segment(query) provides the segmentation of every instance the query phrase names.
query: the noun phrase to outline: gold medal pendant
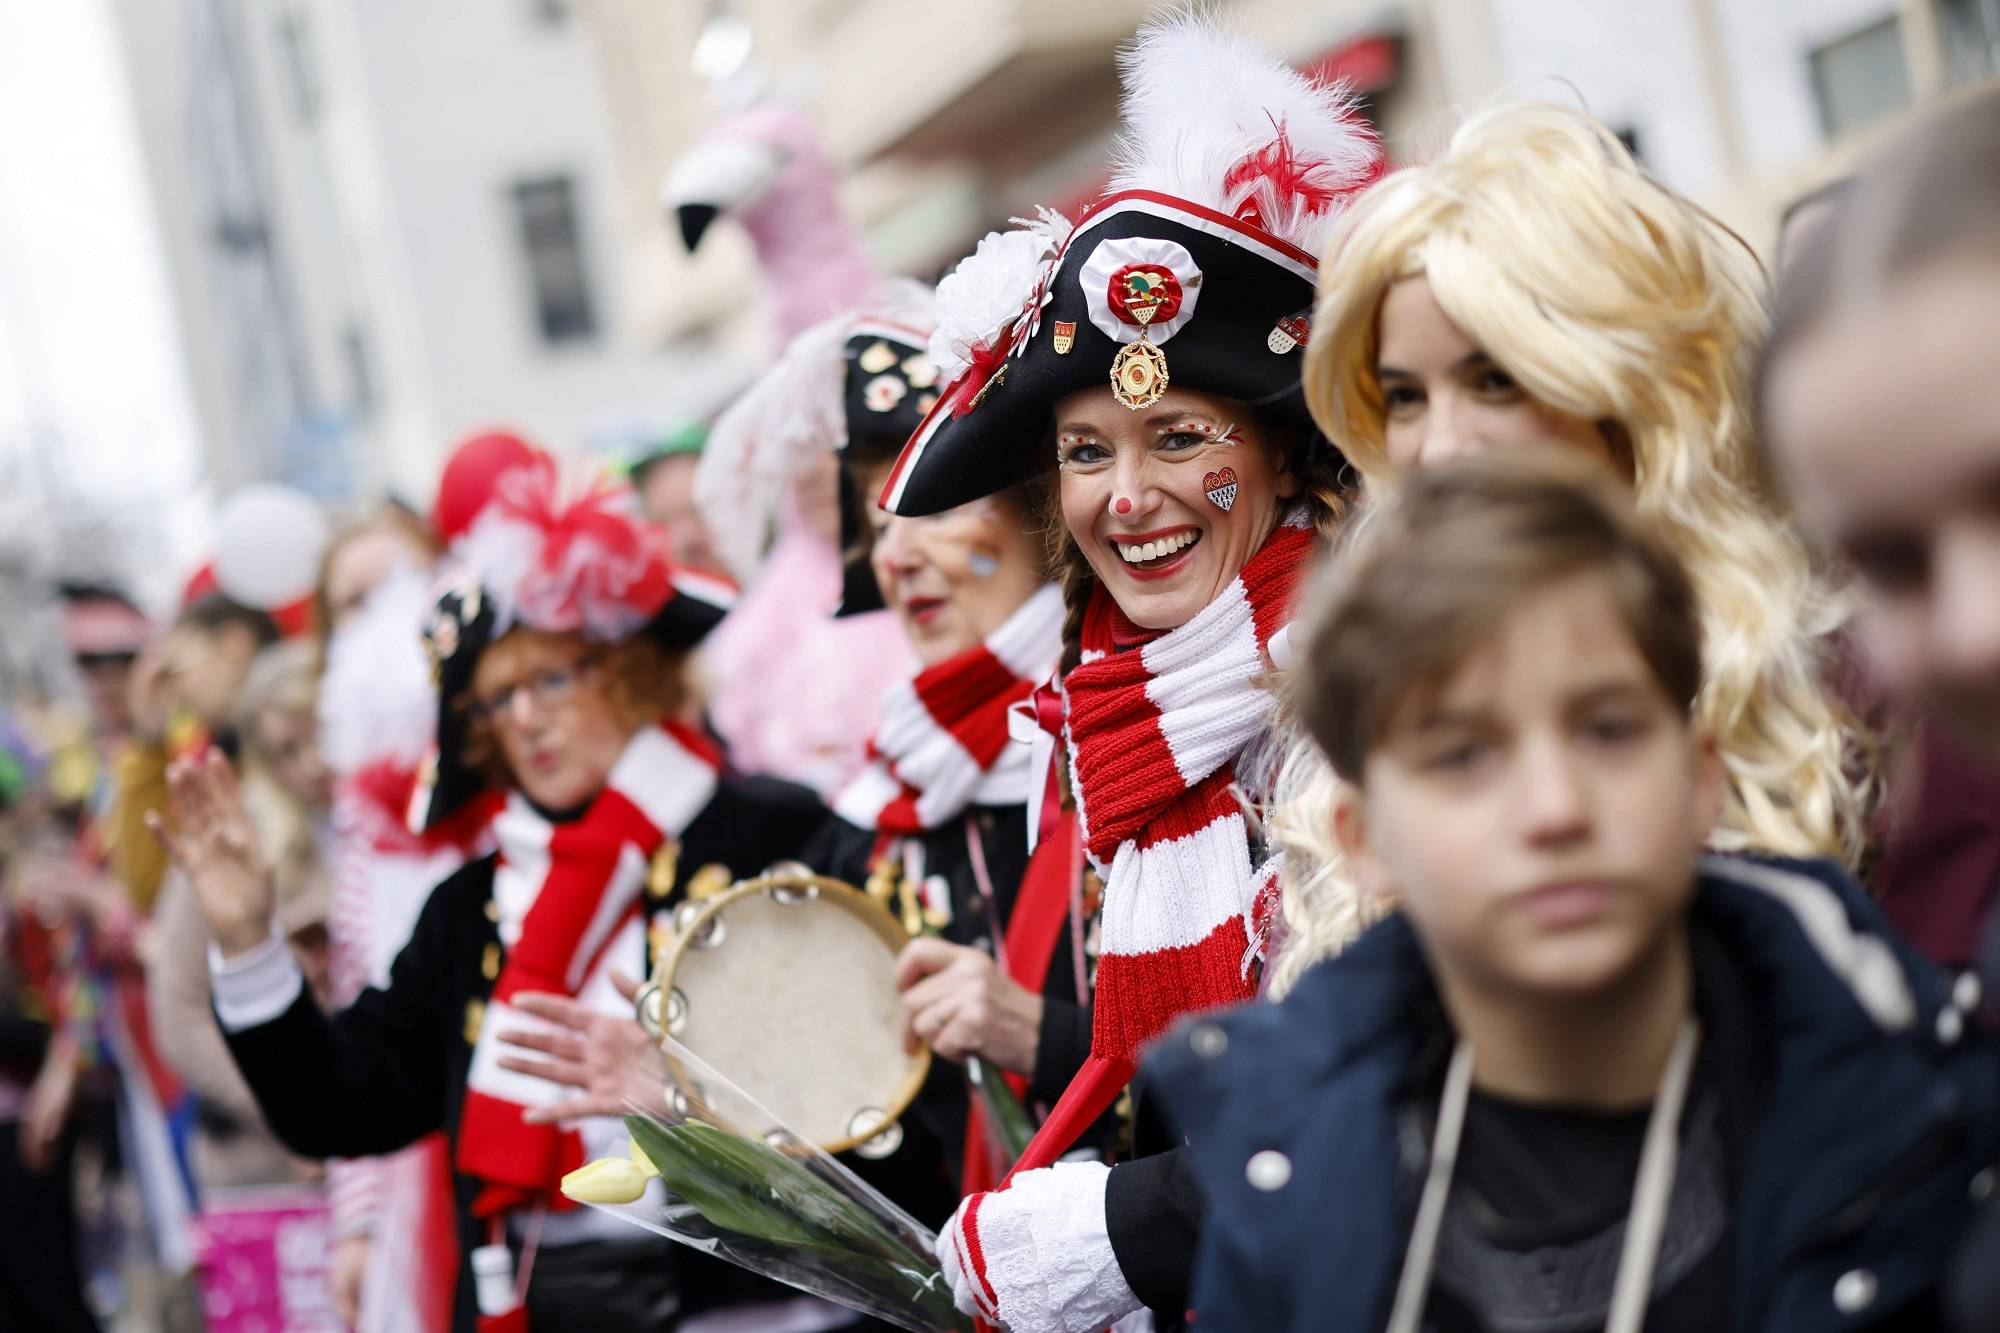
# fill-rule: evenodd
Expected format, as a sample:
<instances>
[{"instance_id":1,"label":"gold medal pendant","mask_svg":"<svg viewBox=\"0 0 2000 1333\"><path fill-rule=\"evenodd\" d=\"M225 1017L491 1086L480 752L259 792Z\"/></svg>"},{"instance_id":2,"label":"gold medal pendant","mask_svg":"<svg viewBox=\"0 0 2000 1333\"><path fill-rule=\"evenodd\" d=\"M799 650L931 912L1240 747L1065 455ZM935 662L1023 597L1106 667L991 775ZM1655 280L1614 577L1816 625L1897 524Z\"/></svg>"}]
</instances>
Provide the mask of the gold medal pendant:
<instances>
[{"instance_id":1,"label":"gold medal pendant","mask_svg":"<svg viewBox=\"0 0 2000 1333\"><path fill-rule=\"evenodd\" d=\"M1162 397L1169 383L1168 365L1163 350L1146 340L1143 335L1140 340L1124 346L1114 359L1109 374L1115 397L1123 406L1135 411L1152 405Z\"/></svg>"}]
</instances>

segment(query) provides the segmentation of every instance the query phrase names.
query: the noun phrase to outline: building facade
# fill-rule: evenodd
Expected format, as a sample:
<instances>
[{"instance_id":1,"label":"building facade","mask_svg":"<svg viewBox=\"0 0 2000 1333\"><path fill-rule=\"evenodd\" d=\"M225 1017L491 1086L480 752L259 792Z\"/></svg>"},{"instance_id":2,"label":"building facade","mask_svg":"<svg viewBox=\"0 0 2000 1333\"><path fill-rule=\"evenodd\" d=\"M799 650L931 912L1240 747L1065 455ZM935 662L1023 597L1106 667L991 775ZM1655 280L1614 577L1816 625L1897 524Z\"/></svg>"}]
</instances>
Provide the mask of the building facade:
<instances>
[{"instance_id":1,"label":"building facade","mask_svg":"<svg viewBox=\"0 0 2000 1333\"><path fill-rule=\"evenodd\" d=\"M626 260L613 215L616 182L601 67L565 0L397 0L111 0L118 15L207 446L206 472L220 493L251 479L275 476L332 499L382 491L427 497L440 458L453 439L480 427L506 423L561 449L608 431L676 416L690 378L633 317Z\"/></svg>"},{"instance_id":2,"label":"building facade","mask_svg":"<svg viewBox=\"0 0 2000 1333\"><path fill-rule=\"evenodd\" d=\"M719 0L671 7L644 0L576 0L595 37L616 119L619 226L640 256L639 319L665 339L720 339L747 355L755 348L744 315L750 258L741 238L719 235L690 258L659 214L660 186L673 162L728 99L745 91L712 68L717 48L747 42L749 82L807 108L845 176L844 198L885 270L935 277L986 231L1036 203L1077 207L1099 188L1116 112L1115 48L1161 0L964 0L945 9L919 0ZM1670 0L1652 5L1570 0L1231 0L1231 16L1300 66L1348 76L1398 162L1421 160L1439 147L1465 112L1508 97L1546 97L1581 104L1621 132L1664 180L1721 213L1761 247L1769 244L1782 203L1845 164L1912 105L1994 74L2000 0Z\"/></svg>"}]
</instances>

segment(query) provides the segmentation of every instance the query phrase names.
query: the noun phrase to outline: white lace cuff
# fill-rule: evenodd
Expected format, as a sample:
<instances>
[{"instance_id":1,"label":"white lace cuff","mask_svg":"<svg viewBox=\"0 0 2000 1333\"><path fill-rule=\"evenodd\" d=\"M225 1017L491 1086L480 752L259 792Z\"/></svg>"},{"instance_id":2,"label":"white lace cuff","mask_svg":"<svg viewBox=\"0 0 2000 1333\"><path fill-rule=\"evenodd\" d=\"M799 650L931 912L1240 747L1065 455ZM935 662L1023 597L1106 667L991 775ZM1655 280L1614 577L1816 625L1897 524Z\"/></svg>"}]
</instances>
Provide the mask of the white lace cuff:
<instances>
[{"instance_id":1,"label":"white lace cuff","mask_svg":"<svg viewBox=\"0 0 2000 1333\"><path fill-rule=\"evenodd\" d=\"M1013 1331L1097 1333L1143 1307L1123 1277L1108 1235L1105 1198L1110 1168L1099 1162L1062 1163L1018 1175L1006 1189L967 1198L939 1237L937 1252L959 1308Z\"/></svg>"}]
</instances>

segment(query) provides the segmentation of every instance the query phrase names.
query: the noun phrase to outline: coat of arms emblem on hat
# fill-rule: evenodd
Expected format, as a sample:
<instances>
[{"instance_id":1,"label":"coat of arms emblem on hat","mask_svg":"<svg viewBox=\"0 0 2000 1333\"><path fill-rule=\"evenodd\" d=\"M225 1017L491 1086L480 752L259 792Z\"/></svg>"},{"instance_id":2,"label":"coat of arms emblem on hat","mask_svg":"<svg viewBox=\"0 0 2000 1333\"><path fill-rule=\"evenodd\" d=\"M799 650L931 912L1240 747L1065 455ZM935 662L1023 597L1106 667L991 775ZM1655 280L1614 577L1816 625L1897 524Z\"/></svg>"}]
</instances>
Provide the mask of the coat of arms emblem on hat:
<instances>
[{"instance_id":1,"label":"coat of arms emblem on hat","mask_svg":"<svg viewBox=\"0 0 2000 1333\"><path fill-rule=\"evenodd\" d=\"M1092 325L1121 345L1109 371L1115 398L1130 410L1139 410L1160 400L1169 382L1167 359L1162 346L1192 319L1200 293L1202 274L1191 253L1182 245L1164 238L1139 236L1108 239L1095 247L1079 275Z\"/></svg>"},{"instance_id":2,"label":"coat of arms emblem on hat","mask_svg":"<svg viewBox=\"0 0 2000 1333\"><path fill-rule=\"evenodd\" d=\"M1275 354L1283 355L1308 342L1310 333L1310 321L1306 311L1279 319L1267 336L1267 348Z\"/></svg>"}]
</instances>

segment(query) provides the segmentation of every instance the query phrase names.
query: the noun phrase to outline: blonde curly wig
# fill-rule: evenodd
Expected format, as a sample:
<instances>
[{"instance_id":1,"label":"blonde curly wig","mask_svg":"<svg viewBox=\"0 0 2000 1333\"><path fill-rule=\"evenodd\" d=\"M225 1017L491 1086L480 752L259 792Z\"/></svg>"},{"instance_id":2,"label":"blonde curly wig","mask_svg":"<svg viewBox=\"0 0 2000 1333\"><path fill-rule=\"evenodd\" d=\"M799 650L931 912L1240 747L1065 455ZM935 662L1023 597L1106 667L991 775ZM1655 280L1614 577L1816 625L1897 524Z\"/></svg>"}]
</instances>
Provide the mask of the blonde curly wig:
<instances>
[{"instance_id":1,"label":"blonde curly wig","mask_svg":"<svg viewBox=\"0 0 2000 1333\"><path fill-rule=\"evenodd\" d=\"M1422 274L1443 312L1536 400L1602 425L1629 457L1639 509L1661 522L1689 572L1702 608L1707 674L1696 715L1715 734L1728 772L1728 801L1712 845L1859 862L1871 790L1855 725L1825 687L1827 636L1845 617L1845 600L1816 574L1789 518L1760 481L1750 397L1752 361L1767 321L1764 270L1746 243L1717 220L1648 176L1611 132L1581 112L1548 103L1501 105L1467 120L1436 162L1388 176L1345 214L1324 256L1303 385L1314 417L1372 489L1394 486L1385 446L1385 403L1375 376L1378 308L1392 283ZM1312 962L1334 952L1386 905L1357 903L1324 829L1333 773L1309 741L1293 742L1270 824L1287 853L1286 945L1273 967L1272 988L1282 991Z\"/></svg>"}]
</instances>

